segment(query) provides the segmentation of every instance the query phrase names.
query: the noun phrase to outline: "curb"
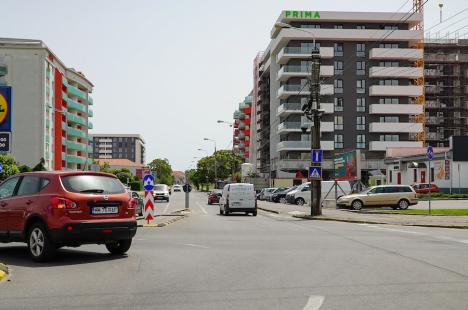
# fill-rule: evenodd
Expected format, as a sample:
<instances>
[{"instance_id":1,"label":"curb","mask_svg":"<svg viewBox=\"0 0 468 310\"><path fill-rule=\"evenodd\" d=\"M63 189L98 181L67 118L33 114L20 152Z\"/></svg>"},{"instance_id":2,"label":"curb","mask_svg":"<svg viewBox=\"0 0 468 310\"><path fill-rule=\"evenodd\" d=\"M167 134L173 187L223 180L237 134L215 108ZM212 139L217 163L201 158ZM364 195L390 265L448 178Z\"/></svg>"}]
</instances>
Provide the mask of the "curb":
<instances>
[{"instance_id":1,"label":"curb","mask_svg":"<svg viewBox=\"0 0 468 310\"><path fill-rule=\"evenodd\" d=\"M268 212L276 214L280 214L280 212L264 208L260 207L257 206L257 210L258 209Z\"/></svg>"},{"instance_id":2,"label":"curb","mask_svg":"<svg viewBox=\"0 0 468 310\"><path fill-rule=\"evenodd\" d=\"M185 215L172 215L176 218L171 219L161 223L155 224L138 224L137 227L153 228L160 227L164 227L169 225L184 218L188 216L188 215L183 214Z\"/></svg>"},{"instance_id":3,"label":"curb","mask_svg":"<svg viewBox=\"0 0 468 310\"><path fill-rule=\"evenodd\" d=\"M0 263L0 282L8 277L9 273L8 267L2 263Z\"/></svg>"},{"instance_id":4,"label":"curb","mask_svg":"<svg viewBox=\"0 0 468 310\"><path fill-rule=\"evenodd\" d=\"M294 215L291 216L297 218L308 220L328 221L345 222L351 223L370 224L378 224L389 225L410 226L421 227L440 228L463 229L468 229L468 226L461 226L439 225L424 224L408 223L392 223L375 221L367 220L358 220L346 219L332 218L328 218L324 217L320 218L308 216Z\"/></svg>"}]
</instances>

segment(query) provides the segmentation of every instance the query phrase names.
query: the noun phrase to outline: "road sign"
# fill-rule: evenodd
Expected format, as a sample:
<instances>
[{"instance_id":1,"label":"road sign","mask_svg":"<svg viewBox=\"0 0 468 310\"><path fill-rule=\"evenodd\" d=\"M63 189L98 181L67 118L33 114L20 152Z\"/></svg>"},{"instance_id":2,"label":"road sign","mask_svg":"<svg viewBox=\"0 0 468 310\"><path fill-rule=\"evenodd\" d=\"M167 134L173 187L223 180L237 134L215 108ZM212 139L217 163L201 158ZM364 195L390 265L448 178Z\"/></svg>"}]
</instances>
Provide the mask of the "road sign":
<instances>
[{"instance_id":1,"label":"road sign","mask_svg":"<svg viewBox=\"0 0 468 310\"><path fill-rule=\"evenodd\" d=\"M323 158L323 150L321 149L313 149L312 152L312 163L321 163Z\"/></svg>"},{"instance_id":2,"label":"road sign","mask_svg":"<svg viewBox=\"0 0 468 310\"><path fill-rule=\"evenodd\" d=\"M0 132L0 152L10 152L10 147L11 133L9 132Z\"/></svg>"},{"instance_id":3,"label":"road sign","mask_svg":"<svg viewBox=\"0 0 468 310\"><path fill-rule=\"evenodd\" d=\"M183 187L183 191L187 193L187 192L191 192L192 188L190 184L184 184Z\"/></svg>"},{"instance_id":4,"label":"road sign","mask_svg":"<svg viewBox=\"0 0 468 310\"><path fill-rule=\"evenodd\" d=\"M309 167L309 180L321 180L322 178L322 172L321 167L311 166L313 167Z\"/></svg>"},{"instance_id":5,"label":"road sign","mask_svg":"<svg viewBox=\"0 0 468 310\"><path fill-rule=\"evenodd\" d=\"M145 195L143 201L143 215L145 219L148 222L154 219L154 211L155 213L154 206L154 200L153 191L145 191Z\"/></svg>"},{"instance_id":6,"label":"road sign","mask_svg":"<svg viewBox=\"0 0 468 310\"><path fill-rule=\"evenodd\" d=\"M4 172L3 171L3 165L4 164L0 163L0 173Z\"/></svg>"},{"instance_id":7,"label":"road sign","mask_svg":"<svg viewBox=\"0 0 468 310\"><path fill-rule=\"evenodd\" d=\"M150 174L148 174L144 176L143 181L143 186L146 192L147 191L152 191L154 187L154 177Z\"/></svg>"},{"instance_id":8,"label":"road sign","mask_svg":"<svg viewBox=\"0 0 468 310\"><path fill-rule=\"evenodd\" d=\"M429 146L427 149L426 156L427 154L427 158L429 161L433 160L433 150L432 146Z\"/></svg>"}]
</instances>

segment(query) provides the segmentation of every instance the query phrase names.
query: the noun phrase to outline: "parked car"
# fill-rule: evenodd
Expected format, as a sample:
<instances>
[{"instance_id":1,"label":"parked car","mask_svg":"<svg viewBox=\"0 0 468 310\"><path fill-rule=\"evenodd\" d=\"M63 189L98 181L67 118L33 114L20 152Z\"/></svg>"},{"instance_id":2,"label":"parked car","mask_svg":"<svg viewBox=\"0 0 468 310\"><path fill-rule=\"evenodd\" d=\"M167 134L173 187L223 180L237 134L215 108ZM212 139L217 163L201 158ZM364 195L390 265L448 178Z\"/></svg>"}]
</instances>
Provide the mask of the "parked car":
<instances>
[{"instance_id":1,"label":"parked car","mask_svg":"<svg viewBox=\"0 0 468 310\"><path fill-rule=\"evenodd\" d=\"M279 203L286 203L286 195L297 188L297 186L294 186L290 188L287 188L281 191L277 191L272 195L271 200L272 202Z\"/></svg>"},{"instance_id":2,"label":"parked car","mask_svg":"<svg viewBox=\"0 0 468 310\"><path fill-rule=\"evenodd\" d=\"M310 183L304 183L302 184L297 186L296 189L293 190L287 193L285 197L287 203L290 204L295 204L295 194L300 191L305 187L306 187L310 186L308 184Z\"/></svg>"},{"instance_id":3,"label":"parked car","mask_svg":"<svg viewBox=\"0 0 468 310\"><path fill-rule=\"evenodd\" d=\"M259 199L260 200L265 200L269 199L267 197L277 188L265 188L265 190L264 188L260 194Z\"/></svg>"},{"instance_id":4,"label":"parked car","mask_svg":"<svg viewBox=\"0 0 468 310\"><path fill-rule=\"evenodd\" d=\"M432 193L439 192L439 189L437 185L431 183L430 185L427 183L419 183L412 185L412 186L416 193L421 194L426 194L430 192Z\"/></svg>"},{"instance_id":5,"label":"parked car","mask_svg":"<svg viewBox=\"0 0 468 310\"><path fill-rule=\"evenodd\" d=\"M143 215L143 197L142 199L138 192L129 190L126 191L129 193L130 197L136 200L136 209L135 211L136 215L141 216Z\"/></svg>"},{"instance_id":6,"label":"parked car","mask_svg":"<svg viewBox=\"0 0 468 310\"><path fill-rule=\"evenodd\" d=\"M257 214L257 203L254 189L253 184L241 183L232 183L224 186L223 190L222 195L219 202L220 208L220 214L228 215L234 212L245 212L246 215L250 213L254 216L258 215Z\"/></svg>"},{"instance_id":7,"label":"parked car","mask_svg":"<svg viewBox=\"0 0 468 310\"><path fill-rule=\"evenodd\" d=\"M271 202L272 200L272 198L274 194L288 189L287 187L281 187L277 188L271 192L267 193L266 198L266 200Z\"/></svg>"},{"instance_id":8,"label":"parked car","mask_svg":"<svg viewBox=\"0 0 468 310\"><path fill-rule=\"evenodd\" d=\"M158 184L154 186L153 192L154 200L157 201L165 200L165 201L169 202L170 198L169 187L165 184Z\"/></svg>"},{"instance_id":9,"label":"parked car","mask_svg":"<svg viewBox=\"0 0 468 310\"><path fill-rule=\"evenodd\" d=\"M337 202L337 206L351 207L356 211L368 206L390 206L394 209L406 209L411 205L415 205L418 203L417 194L411 186L407 185L382 185L378 186L375 186L356 194L348 195L340 197Z\"/></svg>"},{"instance_id":10,"label":"parked car","mask_svg":"<svg viewBox=\"0 0 468 310\"><path fill-rule=\"evenodd\" d=\"M178 184L174 185L173 186L173 191L176 192L181 192L182 190L182 186Z\"/></svg>"},{"instance_id":11,"label":"parked car","mask_svg":"<svg viewBox=\"0 0 468 310\"><path fill-rule=\"evenodd\" d=\"M294 194L294 200L295 204L300 205L309 204L311 197L310 182L308 182L306 186L305 186L299 191ZM328 193L327 199L335 199L335 191L331 190L335 183L335 181L321 181L321 199L323 200ZM337 191L338 197L345 195L351 194L351 187L349 181L336 181L339 187Z\"/></svg>"},{"instance_id":12,"label":"parked car","mask_svg":"<svg viewBox=\"0 0 468 310\"><path fill-rule=\"evenodd\" d=\"M83 244L104 244L111 254L121 255L129 250L137 229L137 223L135 217L136 200L131 198L120 181L114 175L102 173L74 171L55 171L51 172L34 172L18 174L7 179L0 186L0 242L23 242L27 243L28 252L34 261L45 261L52 258L58 248L65 246L79 246Z\"/></svg>"},{"instance_id":13,"label":"parked car","mask_svg":"<svg viewBox=\"0 0 468 310\"><path fill-rule=\"evenodd\" d=\"M218 204L223 191L218 189L216 189L211 192L211 193L208 194L208 203L209 205L214 204Z\"/></svg>"}]
</instances>

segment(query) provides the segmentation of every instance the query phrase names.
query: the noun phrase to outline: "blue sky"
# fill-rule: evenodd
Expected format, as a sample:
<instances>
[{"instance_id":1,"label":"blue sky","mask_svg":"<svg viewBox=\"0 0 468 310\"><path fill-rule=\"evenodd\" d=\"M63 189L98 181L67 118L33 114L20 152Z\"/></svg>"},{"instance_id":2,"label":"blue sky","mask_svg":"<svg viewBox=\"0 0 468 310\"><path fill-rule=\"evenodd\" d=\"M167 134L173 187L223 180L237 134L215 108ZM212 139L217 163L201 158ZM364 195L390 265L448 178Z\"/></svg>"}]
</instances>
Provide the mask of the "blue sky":
<instances>
[{"instance_id":1,"label":"blue sky","mask_svg":"<svg viewBox=\"0 0 468 310\"><path fill-rule=\"evenodd\" d=\"M196 149L203 148L213 152L213 144L203 140L204 137L216 139L218 149L229 148L232 137L231 128L215 123L218 119L230 121L237 105L252 88L252 62L257 52L265 48L269 41L269 32L280 13L283 9L345 11L395 11L406 1L368 1L330 0L326 1L216 0L180 0L176 1L142 0L82 0L77 2L54 0L31 1L15 0L1 0L0 36L7 37L41 39L69 66L81 71L94 83L94 133L138 133L143 135L147 144L147 160L164 157L169 159L174 169L183 170L189 167L194 156L205 156ZM448 17L468 6L464 0L430 1L425 6L425 22L427 27L437 24L439 17L438 3L444 3L444 15ZM464 25L463 21L443 31L455 30ZM411 0L402 11L409 11Z\"/></svg>"}]
</instances>

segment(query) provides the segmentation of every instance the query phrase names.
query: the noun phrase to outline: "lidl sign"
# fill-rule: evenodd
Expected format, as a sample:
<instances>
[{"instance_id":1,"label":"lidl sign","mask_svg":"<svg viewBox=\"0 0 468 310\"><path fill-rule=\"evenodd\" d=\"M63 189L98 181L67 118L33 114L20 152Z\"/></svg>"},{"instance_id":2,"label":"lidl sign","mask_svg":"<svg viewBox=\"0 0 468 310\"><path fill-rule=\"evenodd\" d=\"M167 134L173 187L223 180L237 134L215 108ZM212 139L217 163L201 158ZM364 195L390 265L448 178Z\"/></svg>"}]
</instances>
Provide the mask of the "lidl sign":
<instances>
[{"instance_id":1,"label":"lidl sign","mask_svg":"<svg viewBox=\"0 0 468 310\"><path fill-rule=\"evenodd\" d=\"M7 86L0 86L0 131L3 132L11 132L11 87Z\"/></svg>"},{"instance_id":2,"label":"lidl sign","mask_svg":"<svg viewBox=\"0 0 468 310\"><path fill-rule=\"evenodd\" d=\"M312 19L320 19L320 12L316 11L290 11L286 10L288 11L284 11L284 17L287 18L293 18Z\"/></svg>"}]
</instances>

